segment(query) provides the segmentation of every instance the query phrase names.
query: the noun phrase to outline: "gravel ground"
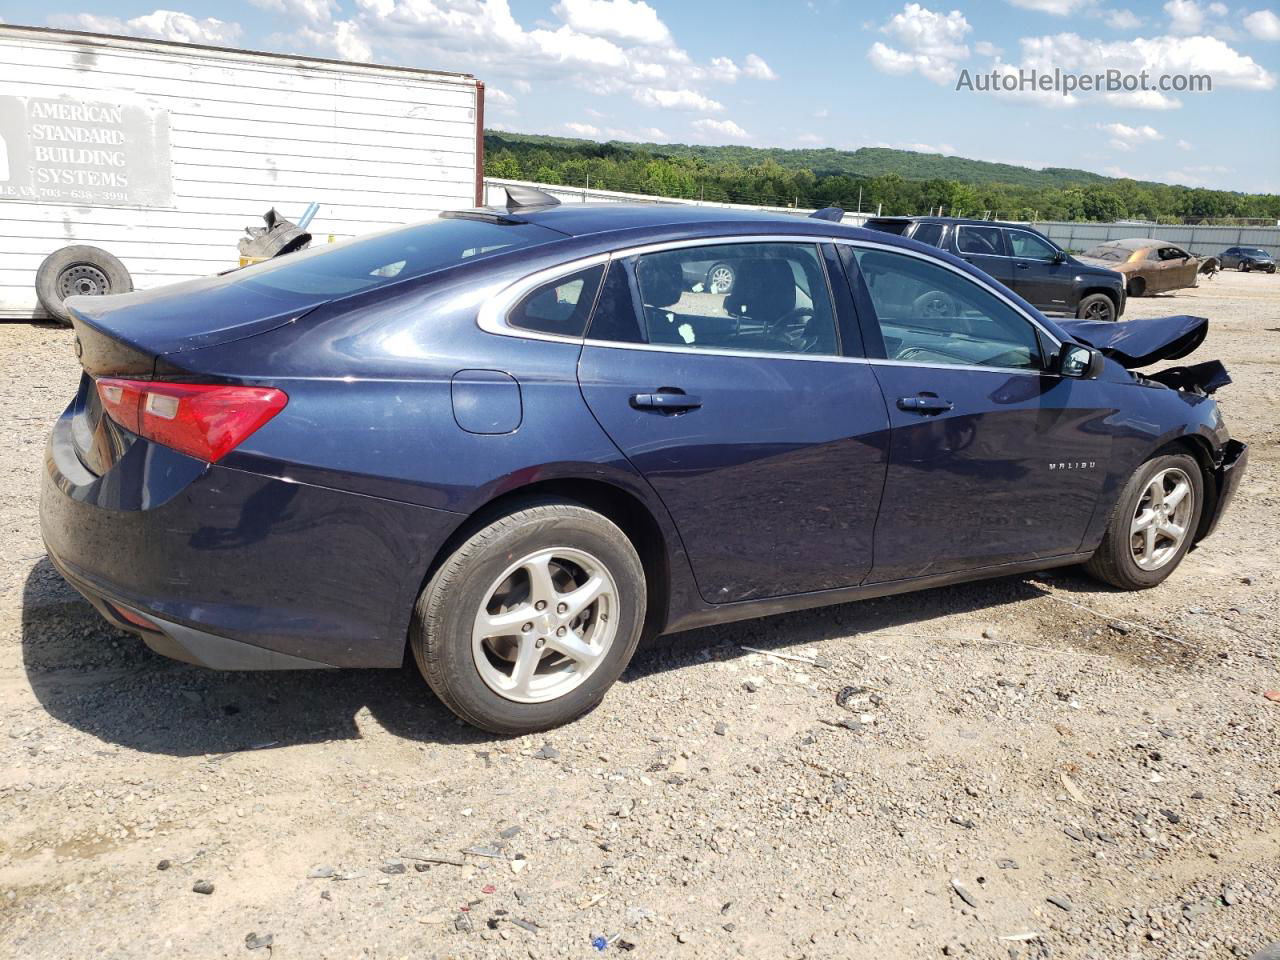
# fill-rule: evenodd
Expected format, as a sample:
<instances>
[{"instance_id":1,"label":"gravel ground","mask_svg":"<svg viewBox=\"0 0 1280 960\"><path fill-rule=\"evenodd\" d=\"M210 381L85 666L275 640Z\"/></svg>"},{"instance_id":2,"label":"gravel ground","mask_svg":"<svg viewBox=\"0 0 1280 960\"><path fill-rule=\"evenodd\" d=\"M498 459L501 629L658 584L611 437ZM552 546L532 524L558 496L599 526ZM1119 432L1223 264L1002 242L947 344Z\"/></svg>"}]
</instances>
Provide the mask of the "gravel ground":
<instances>
[{"instance_id":1,"label":"gravel ground","mask_svg":"<svg viewBox=\"0 0 1280 960\"><path fill-rule=\"evenodd\" d=\"M571 726L537 738L498 740L458 725L410 671L222 675L166 661L104 624L47 564L37 529L37 478L48 425L72 393L78 374L67 330L27 325L0 325L0 559L0 954L17 957L584 957L621 951L635 956L1119 958L1247 957L1280 937L1280 706L1263 695L1279 686L1280 276L1230 273L1189 292L1131 302L1131 316L1200 312L1214 321L1198 359L1223 358L1236 381L1218 395L1229 424L1253 446L1250 470L1223 527L1162 587L1140 594L1113 593L1073 571L991 581L688 633L647 644L600 710Z\"/></svg>"}]
</instances>

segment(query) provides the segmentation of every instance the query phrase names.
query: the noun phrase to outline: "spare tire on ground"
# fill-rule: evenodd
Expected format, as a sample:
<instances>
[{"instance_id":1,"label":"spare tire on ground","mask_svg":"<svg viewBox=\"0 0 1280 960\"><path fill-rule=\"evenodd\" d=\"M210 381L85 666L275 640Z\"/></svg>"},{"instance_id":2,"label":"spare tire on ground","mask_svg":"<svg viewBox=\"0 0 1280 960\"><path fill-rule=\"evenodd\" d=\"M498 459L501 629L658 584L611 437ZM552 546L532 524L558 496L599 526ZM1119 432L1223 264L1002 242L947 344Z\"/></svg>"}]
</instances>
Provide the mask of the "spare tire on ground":
<instances>
[{"instance_id":1,"label":"spare tire on ground","mask_svg":"<svg viewBox=\"0 0 1280 960\"><path fill-rule=\"evenodd\" d=\"M35 285L39 303L53 318L67 325L71 319L62 301L72 296L98 296L131 292L133 288L131 276L119 259L101 248L87 245L72 245L60 249L49 255L38 268Z\"/></svg>"}]
</instances>

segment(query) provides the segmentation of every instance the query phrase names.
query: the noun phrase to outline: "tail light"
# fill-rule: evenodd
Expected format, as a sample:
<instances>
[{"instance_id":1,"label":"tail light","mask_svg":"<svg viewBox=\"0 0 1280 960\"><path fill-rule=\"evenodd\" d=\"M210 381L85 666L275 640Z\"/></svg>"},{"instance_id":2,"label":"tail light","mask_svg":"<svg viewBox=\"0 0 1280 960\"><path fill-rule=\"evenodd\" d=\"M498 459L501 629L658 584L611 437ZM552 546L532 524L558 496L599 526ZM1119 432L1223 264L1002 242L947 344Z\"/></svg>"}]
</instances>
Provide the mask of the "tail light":
<instances>
[{"instance_id":1,"label":"tail light","mask_svg":"<svg viewBox=\"0 0 1280 960\"><path fill-rule=\"evenodd\" d=\"M108 415L123 427L143 437L205 461L216 462L239 445L286 406L289 397L279 389L258 387L141 381L102 377L96 383L99 396Z\"/></svg>"}]
</instances>

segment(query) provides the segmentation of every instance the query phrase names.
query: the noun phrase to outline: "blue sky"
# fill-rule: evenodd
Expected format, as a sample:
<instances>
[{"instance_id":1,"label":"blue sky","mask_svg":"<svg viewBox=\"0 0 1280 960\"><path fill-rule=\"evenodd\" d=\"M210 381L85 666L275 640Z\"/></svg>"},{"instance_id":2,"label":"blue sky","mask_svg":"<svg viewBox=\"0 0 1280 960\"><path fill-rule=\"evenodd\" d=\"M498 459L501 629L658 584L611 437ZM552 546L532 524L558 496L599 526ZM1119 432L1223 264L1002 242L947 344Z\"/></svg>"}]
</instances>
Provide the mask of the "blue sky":
<instances>
[{"instance_id":1,"label":"blue sky","mask_svg":"<svg viewBox=\"0 0 1280 960\"><path fill-rule=\"evenodd\" d=\"M166 6L121 0L0 0L0 15L6 22L61 26L470 72L488 84L487 124L516 131L624 139L773 146L891 146L1034 166L1072 166L1113 175L1227 189L1280 193L1280 0L1249 0L1243 4L1192 0L1003 0L949 2L654 0L164 0ZM1152 74L1208 74L1214 89L1207 93L981 93L955 90L960 71L1009 73L1031 68L1091 74L1109 68Z\"/></svg>"}]
</instances>

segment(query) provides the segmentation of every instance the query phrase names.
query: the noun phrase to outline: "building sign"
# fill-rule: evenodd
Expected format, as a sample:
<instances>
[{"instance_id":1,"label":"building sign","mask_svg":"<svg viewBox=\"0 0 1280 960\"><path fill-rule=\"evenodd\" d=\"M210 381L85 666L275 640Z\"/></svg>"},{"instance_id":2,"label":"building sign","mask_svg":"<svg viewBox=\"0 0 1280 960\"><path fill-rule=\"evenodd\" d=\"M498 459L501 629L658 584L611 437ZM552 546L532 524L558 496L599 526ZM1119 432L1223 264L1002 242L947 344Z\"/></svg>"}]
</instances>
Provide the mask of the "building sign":
<instances>
[{"instance_id":1,"label":"building sign","mask_svg":"<svg viewBox=\"0 0 1280 960\"><path fill-rule=\"evenodd\" d=\"M172 202L168 111L162 109L61 98L0 96L0 200L83 205L170 207Z\"/></svg>"}]
</instances>

